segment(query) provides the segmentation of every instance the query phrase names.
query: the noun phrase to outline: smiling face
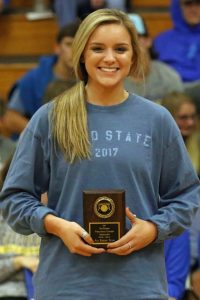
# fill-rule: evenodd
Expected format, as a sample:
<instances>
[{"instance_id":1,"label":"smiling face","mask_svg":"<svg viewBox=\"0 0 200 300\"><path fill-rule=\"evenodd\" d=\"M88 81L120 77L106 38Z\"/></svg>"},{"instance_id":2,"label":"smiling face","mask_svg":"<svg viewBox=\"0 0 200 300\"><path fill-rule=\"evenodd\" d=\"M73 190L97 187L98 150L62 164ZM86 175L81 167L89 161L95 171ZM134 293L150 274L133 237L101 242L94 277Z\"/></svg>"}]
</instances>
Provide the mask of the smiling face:
<instances>
[{"instance_id":1,"label":"smiling face","mask_svg":"<svg viewBox=\"0 0 200 300\"><path fill-rule=\"evenodd\" d=\"M187 137L191 135L196 127L197 121L196 108L194 104L188 102L184 102L180 107L175 116L175 119L183 137Z\"/></svg>"},{"instance_id":2,"label":"smiling face","mask_svg":"<svg viewBox=\"0 0 200 300\"><path fill-rule=\"evenodd\" d=\"M85 49L83 53L83 59L88 76L88 86L92 86L96 88L113 88L120 85L123 89L123 82L125 78L129 73L132 64L133 54L131 39L130 35L126 28L122 25L114 23L111 24L107 24L101 25L93 32L88 41L86 45Z\"/></svg>"}]
</instances>

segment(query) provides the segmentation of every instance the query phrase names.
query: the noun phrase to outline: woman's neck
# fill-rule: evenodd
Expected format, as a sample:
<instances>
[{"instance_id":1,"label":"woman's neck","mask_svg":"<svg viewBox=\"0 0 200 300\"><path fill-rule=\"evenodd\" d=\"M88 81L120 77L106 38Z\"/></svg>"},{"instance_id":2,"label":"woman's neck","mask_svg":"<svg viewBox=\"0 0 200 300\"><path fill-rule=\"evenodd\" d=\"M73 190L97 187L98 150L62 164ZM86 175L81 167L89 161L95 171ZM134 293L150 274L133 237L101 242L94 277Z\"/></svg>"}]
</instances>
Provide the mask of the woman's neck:
<instances>
[{"instance_id":1,"label":"woman's neck","mask_svg":"<svg viewBox=\"0 0 200 300\"><path fill-rule=\"evenodd\" d=\"M111 89L101 88L97 90L96 88L91 87L87 85L86 88L87 102L92 104L106 106L116 105L121 103L125 101L128 97L128 92L122 88L118 89Z\"/></svg>"}]
</instances>

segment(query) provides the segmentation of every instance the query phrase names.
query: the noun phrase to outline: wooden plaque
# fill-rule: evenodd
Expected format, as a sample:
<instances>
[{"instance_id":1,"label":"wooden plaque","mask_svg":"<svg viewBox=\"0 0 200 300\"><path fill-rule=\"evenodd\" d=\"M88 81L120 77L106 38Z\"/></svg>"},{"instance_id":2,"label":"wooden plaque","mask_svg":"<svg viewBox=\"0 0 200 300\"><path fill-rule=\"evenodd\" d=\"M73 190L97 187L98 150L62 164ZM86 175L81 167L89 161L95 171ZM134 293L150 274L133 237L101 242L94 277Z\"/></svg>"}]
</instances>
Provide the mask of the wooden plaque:
<instances>
[{"instance_id":1,"label":"wooden plaque","mask_svg":"<svg viewBox=\"0 0 200 300\"><path fill-rule=\"evenodd\" d=\"M125 190L88 190L83 192L83 211L84 227L86 231L90 234L94 241L93 246L98 247L102 247L106 248L107 244L115 241L122 237L125 233Z\"/></svg>"}]
</instances>

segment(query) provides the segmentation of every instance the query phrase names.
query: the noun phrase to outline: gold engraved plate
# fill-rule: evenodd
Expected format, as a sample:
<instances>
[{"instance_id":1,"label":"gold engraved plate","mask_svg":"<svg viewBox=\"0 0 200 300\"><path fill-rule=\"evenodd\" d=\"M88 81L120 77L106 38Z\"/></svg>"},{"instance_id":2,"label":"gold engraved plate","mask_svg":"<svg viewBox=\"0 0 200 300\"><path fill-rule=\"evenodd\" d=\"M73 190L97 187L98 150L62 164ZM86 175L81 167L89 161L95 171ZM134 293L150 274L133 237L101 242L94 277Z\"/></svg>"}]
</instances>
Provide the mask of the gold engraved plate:
<instances>
[{"instance_id":1,"label":"gold engraved plate","mask_svg":"<svg viewBox=\"0 0 200 300\"><path fill-rule=\"evenodd\" d=\"M105 247L106 249L107 244L115 241L121 238L125 233L125 190L88 190L83 192L83 211L84 227L86 231L90 234L94 241L93 246L96 247Z\"/></svg>"}]
</instances>

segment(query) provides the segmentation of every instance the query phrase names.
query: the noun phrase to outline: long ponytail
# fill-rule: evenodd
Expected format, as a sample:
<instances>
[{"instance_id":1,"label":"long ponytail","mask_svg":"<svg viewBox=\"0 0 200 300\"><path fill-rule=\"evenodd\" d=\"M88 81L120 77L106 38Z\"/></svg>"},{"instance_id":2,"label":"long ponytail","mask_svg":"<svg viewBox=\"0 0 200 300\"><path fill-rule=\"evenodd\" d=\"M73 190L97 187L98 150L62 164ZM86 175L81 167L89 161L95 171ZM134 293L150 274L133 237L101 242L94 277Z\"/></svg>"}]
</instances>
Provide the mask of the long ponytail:
<instances>
[{"instance_id":1,"label":"long ponytail","mask_svg":"<svg viewBox=\"0 0 200 300\"><path fill-rule=\"evenodd\" d=\"M87 113L85 103L85 90L84 83L81 81L74 86L69 90L58 97L55 101L53 110L52 114L53 128L53 134L57 142L64 154L66 159L72 164L77 158L82 159L88 159L90 156L90 144L88 134L87 117Z\"/></svg>"}]
</instances>

